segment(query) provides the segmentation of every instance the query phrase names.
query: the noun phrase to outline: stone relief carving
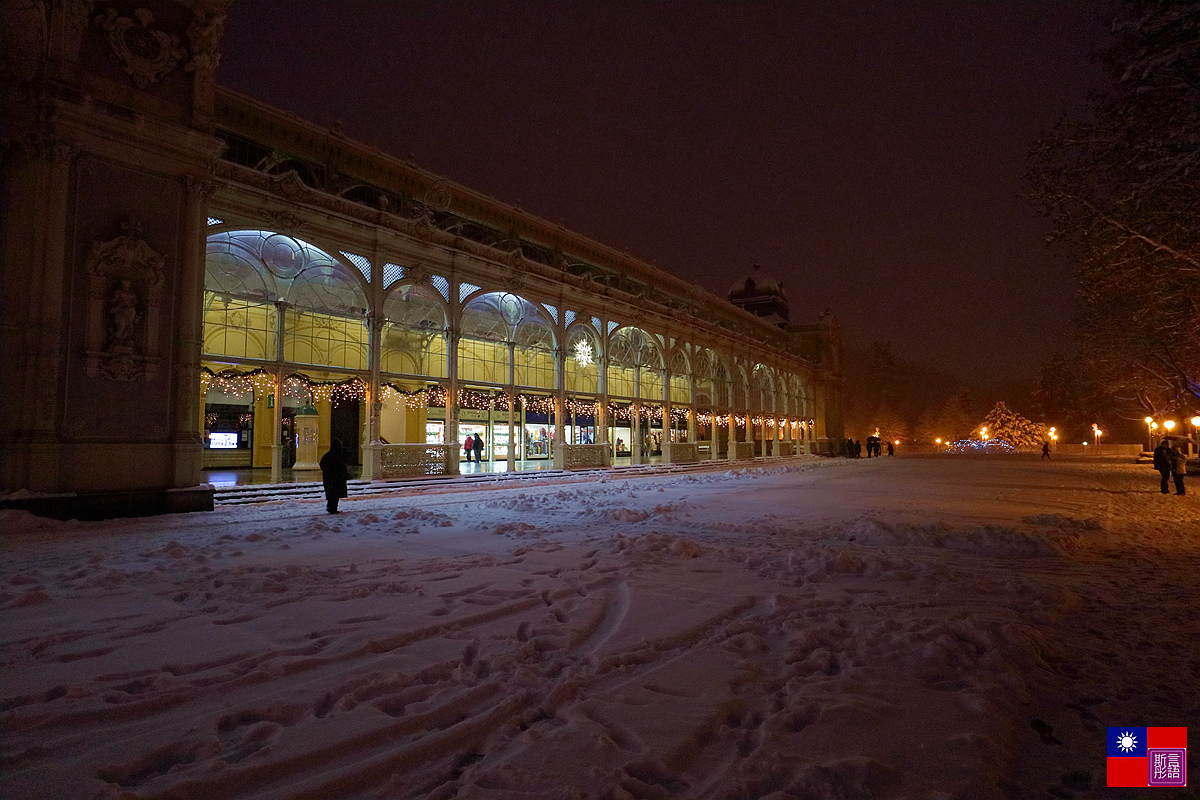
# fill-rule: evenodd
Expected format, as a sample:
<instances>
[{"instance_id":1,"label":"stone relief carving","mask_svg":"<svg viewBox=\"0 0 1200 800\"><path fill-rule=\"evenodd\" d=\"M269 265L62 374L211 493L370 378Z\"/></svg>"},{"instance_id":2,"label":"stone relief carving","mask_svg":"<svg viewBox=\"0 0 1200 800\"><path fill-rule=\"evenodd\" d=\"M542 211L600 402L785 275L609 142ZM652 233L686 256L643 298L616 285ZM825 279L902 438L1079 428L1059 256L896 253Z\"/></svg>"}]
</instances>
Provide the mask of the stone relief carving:
<instances>
[{"instance_id":1,"label":"stone relief carving","mask_svg":"<svg viewBox=\"0 0 1200 800\"><path fill-rule=\"evenodd\" d=\"M191 50L191 58L185 66L185 70L195 72L202 78L208 78L215 72L220 56L218 47L226 18L225 3L218 2L206 7L200 7L194 10L194 17L187 30L187 35Z\"/></svg>"},{"instance_id":2,"label":"stone relief carving","mask_svg":"<svg viewBox=\"0 0 1200 800\"><path fill-rule=\"evenodd\" d=\"M94 11L95 0L67 0L64 4L64 24L65 46L67 52L72 58L77 57L82 40L83 33L86 29Z\"/></svg>"},{"instance_id":3,"label":"stone relief carving","mask_svg":"<svg viewBox=\"0 0 1200 800\"><path fill-rule=\"evenodd\" d=\"M275 230L289 234L301 234L309 227L309 223L291 212L284 210L270 210L263 213L262 218Z\"/></svg>"},{"instance_id":4,"label":"stone relief carving","mask_svg":"<svg viewBox=\"0 0 1200 800\"><path fill-rule=\"evenodd\" d=\"M145 89L152 83L165 81L166 76L176 69L187 55L187 51L179 45L178 37L153 27L155 17L148 9L139 8L133 12L133 18L120 16L114 8L108 8L105 13L95 18L95 24L106 32L110 47L138 88Z\"/></svg>"},{"instance_id":5,"label":"stone relief carving","mask_svg":"<svg viewBox=\"0 0 1200 800\"><path fill-rule=\"evenodd\" d=\"M94 242L84 265L84 273L87 277L87 315L85 331L85 370L89 376L124 382L150 380L155 376L160 360L158 353L159 316L164 284L164 258L139 237L137 223L126 224L127 234L107 242Z\"/></svg>"},{"instance_id":6,"label":"stone relief carving","mask_svg":"<svg viewBox=\"0 0 1200 800\"><path fill-rule=\"evenodd\" d=\"M429 271L422 265L419 264L405 269L406 277L410 278L415 283L423 283L428 281L429 277Z\"/></svg>"},{"instance_id":7,"label":"stone relief carving","mask_svg":"<svg viewBox=\"0 0 1200 800\"><path fill-rule=\"evenodd\" d=\"M295 170L289 170L282 175L272 177L275 190L287 199L295 199L308 192L308 188Z\"/></svg>"},{"instance_id":8,"label":"stone relief carving","mask_svg":"<svg viewBox=\"0 0 1200 800\"><path fill-rule=\"evenodd\" d=\"M109 296L108 309L112 323L107 332L108 340L106 351L113 352L119 350L132 351L134 326L141 320L143 315L139 311L137 295L131 290L131 280L121 279L118 286L114 287Z\"/></svg>"},{"instance_id":9,"label":"stone relief carving","mask_svg":"<svg viewBox=\"0 0 1200 800\"><path fill-rule=\"evenodd\" d=\"M434 211L444 212L448 210L452 201L452 192L449 182L443 178L439 178L428 187L422 201L423 205Z\"/></svg>"},{"instance_id":10,"label":"stone relief carving","mask_svg":"<svg viewBox=\"0 0 1200 800\"><path fill-rule=\"evenodd\" d=\"M525 286L525 282L521 276L516 274L509 274L504 277L502 282L505 289L508 293L516 295L522 294Z\"/></svg>"}]
</instances>

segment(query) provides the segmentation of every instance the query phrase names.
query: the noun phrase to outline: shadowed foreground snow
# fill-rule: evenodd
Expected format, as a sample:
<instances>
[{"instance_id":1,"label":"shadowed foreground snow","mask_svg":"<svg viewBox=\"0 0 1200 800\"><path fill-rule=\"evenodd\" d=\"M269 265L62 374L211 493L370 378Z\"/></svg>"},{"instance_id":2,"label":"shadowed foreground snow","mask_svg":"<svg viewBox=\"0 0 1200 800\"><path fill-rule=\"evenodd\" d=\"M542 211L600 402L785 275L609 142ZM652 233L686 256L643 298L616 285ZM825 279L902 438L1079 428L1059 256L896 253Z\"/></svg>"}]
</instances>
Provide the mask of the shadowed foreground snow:
<instances>
[{"instance_id":1,"label":"shadowed foreground snow","mask_svg":"<svg viewBox=\"0 0 1200 800\"><path fill-rule=\"evenodd\" d=\"M351 500L336 518L311 501L220 509L213 513L91 523L49 521L2 511L0 793L5 798L777 798L990 798L1131 796L1104 789L1105 725L1200 725L1200 485L1188 497L1162 496L1148 467L1110 462L944 457L850 461L798 460L789 467Z\"/></svg>"}]
</instances>

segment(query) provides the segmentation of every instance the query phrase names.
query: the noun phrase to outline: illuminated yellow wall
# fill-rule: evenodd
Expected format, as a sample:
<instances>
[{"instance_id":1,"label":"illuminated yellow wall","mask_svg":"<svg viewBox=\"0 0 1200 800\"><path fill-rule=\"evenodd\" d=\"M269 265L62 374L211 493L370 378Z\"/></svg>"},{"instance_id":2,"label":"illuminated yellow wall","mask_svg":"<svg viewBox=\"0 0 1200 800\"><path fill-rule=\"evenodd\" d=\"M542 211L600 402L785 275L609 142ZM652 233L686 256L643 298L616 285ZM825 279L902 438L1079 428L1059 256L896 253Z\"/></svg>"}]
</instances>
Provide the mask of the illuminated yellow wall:
<instances>
[{"instance_id":1,"label":"illuminated yellow wall","mask_svg":"<svg viewBox=\"0 0 1200 800\"><path fill-rule=\"evenodd\" d=\"M553 351L536 348L526 348L518 346L514 351L514 371L515 385L529 387L552 389L556 388L555 367L555 355Z\"/></svg>"},{"instance_id":2,"label":"illuminated yellow wall","mask_svg":"<svg viewBox=\"0 0 1200 800\"><path fill-rule=\"evenodd\" d=\"M672 376L670 381L671 401L676 404L686 404L691 403L690 381L687 376Z\"/></svg>"},{"instance_id":3,"label":"illuminated yellow wall","mask_svg":"<svg viewBox=\"0 0 1200 800\"><path fill-rule=\"evenodd\" d=\"M425 426L428 415L428 408L421 407L414 409L408 408L404 397L392 394L383 403L380 414L380 434L384 440L393 444L425 442ZM412 385L400 385L406 391L412 391L420 387Z\"/></svg>"},{"instance_id":4,"label":"illuminated yellow wall","mask_svg":"<svg viewBox=\"0 0 1200 800\"><path fill-rule=\"evenodd\" d=\"M360 370L368 369L367 329L363 321L289 308L286 318L287 322L284 341L284 359L291 362Z\"/></svg>"},{"instance_id":5,"label":"illuminated yellow wall","mask_svg":"<svg viewBox=\"0 0 1200 800\"><path fill-rule=\"evenodd\" d=\"M436 378L446 377L447 353L446 339L443 333L427 333L412 329L406 329L392 325L386 325L383 330L380 355L381 361L381 370L386 373L426 376Z\"/></svg>"},{"instance_id":6,"label":"illuminated yellow wall","mask_svg":"<svg viewBox=\"0 0 1200 800\"><path fill-rule=\"evenodd\" d=\"M635 397L635 372L633 368L611 365L608 369L608 394L612 396Z\"/></svg>"},{"instance_id":7,"label":"illuminated yellow wall","mask_svg":"<svg viewBox=\"0 0 1200 800\"><path fill-rule=\"evenodd\" d=\"M565 366L565 385L568 392L599 393L599 372L597 364L593 362L584 367L580 367L577 361L573 358L568 357Z\"/></svg>"},{"instance_id":8,"label":"illuminated yellow wall","mask_svg":"<svg viewBox=\"0 0 1200 800\"><path fill-rule=\"evenodd\" d=\"M464 337L459 341L458 354L458 371L460 380L469 381L504 384L508 382L508 346L506 342L469 339Z\"/></svg>"},{"instance_id":9,"label":"illuminated yellow wall","mask_svg":"<svg viewBox=\"0 0 1200 800\"><path fill-rule=\"evenodd\" d=\"M271 360L276 359L276 308L269 304L256 304L238 300L229 301L225 298L209 293L206 297L203 326L204 338L203 352L207 354L244 358Z\"/></svg>"}]
</instances>

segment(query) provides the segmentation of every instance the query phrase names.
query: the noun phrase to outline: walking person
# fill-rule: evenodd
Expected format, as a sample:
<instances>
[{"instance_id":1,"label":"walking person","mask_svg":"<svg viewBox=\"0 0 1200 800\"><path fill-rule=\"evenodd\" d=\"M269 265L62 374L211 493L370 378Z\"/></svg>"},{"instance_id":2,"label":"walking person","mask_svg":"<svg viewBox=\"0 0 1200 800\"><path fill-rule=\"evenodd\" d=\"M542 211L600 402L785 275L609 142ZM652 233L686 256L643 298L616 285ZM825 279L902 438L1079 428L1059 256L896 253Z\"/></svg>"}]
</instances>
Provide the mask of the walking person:
<instances>
[{"instance_id":1,"label":"walking person","mask_svg":"<svg viewBox=\"0 0 1200 800\"><path fill-rule=\"evenodd\" d=\"M474 453L476 463L481 463L484 444L482 437L477 432L474 436L474 440L472 446Z\"/></svg>"},{"instance_id":2,"label":"walking person","mask_svg":"<svg viewBox=\"0 0 1200 800\"><path fill-rule=\"evenodd\" d=\"M1048 441L1043 443L1041 452L1042 454L1042 458L1048 460L1051 458L1050 449L1050 444Z\"/></svg>"},{"instance_id":3,"label":"walking person","mask_svg":"<svg viewBox=\"0 0 1200 800\"><path fill-rule=\"evenodd\" d=\"M1171 474L1173 478L1175 487L1175 494L1179 496L1185 495L1184 478L1186 471L1187 456L1178 442L1169 452L1171 468Z\"/></svg>"},{"instance_id":4,"label":"walking person","mask_svg":"<svg viewBox=\"0 0 1200 800\"><path fill-rule=\"evenodd\" d=\"M472 455L474 451L473 440L473 436L468 435L464 441L463 446L463 450L466 456L466 462L472 462Z\"/></svg>"},{"instance_id":5,"label":"walking person","mask_svg":"<svg viewBox=\"0 0 1200 800\"><path fill-rule=\"evenodd\" d=\"M331 514L340 513L338 506L339 500L348 496L348 490L347 486L349 475L345 452L339 439L333 438L331 442L329 451L320 459L319 464L322 474L322 481L327 504L327 512Z\"/></svg>"},{"instance_id":6,"label":"walking person","mask_svg":"<svg viewBox=\"0 0 1200 800\"><path fill-rule=\"evenodd\" d=\"M1168 486L1172 471L1171 454L1170 441L1164 438L1153 452L1153 468L1160 472L1161 480L1161 493L1168 494L1169 492Z\"/></svg>"},{"instance_id":7,"label":"walking person","mask_svg":"<svg viewBox=\"0 0 1200 800\"><path fill-rule=\"evenodd\" d=\"M889 440L887 446L887 454L890 458L894 456L894 446L893 442Z\"/></svg>"}]
</instances>

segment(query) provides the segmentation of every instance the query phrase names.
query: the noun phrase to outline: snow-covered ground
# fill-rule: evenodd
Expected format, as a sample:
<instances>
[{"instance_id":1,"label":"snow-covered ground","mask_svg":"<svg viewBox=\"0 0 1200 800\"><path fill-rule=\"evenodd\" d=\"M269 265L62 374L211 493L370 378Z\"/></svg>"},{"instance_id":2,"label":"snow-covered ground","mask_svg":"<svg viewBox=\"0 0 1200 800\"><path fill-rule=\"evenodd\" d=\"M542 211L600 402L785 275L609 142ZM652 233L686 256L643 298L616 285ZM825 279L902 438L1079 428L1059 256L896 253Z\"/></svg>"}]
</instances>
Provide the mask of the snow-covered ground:
<instances>
[{"instance_id":1,"label":"snow-covered ground","mask_svg":"<svg viewBox=\"0 0 1200 800\"><path fill-rule=\"evenodd\" d=\"M289 502L145 519L69 524L1 511L3 566L0 575L0 796L7 798L776 798L1001 798L1134 796L1105 788L1105 726L1200 726L1200 485L1188 497L1163 496L1149 467L1112 462L943 456L849 461L806 459L764 469L346 500L340 516L328 516L320 502Z\"/></svg>"}]
</instances>

